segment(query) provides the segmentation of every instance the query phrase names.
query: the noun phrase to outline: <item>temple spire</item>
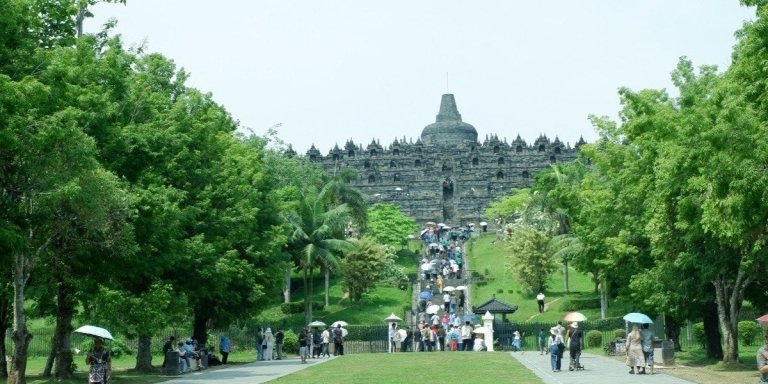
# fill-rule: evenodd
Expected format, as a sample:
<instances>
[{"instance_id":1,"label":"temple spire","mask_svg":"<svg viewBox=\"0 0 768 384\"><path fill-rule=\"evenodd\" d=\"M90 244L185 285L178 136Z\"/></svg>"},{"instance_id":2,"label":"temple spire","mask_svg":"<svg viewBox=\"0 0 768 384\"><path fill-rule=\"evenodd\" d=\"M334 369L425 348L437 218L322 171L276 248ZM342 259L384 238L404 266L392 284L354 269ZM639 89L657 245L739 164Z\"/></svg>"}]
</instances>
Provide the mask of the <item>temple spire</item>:
<instances>
[{"instance_id":1,"label":"temple spire","mask_svg":"<svg viewBox=\"0 0 768 384\"><path fill-rule=\"evenodd\" d=\"M458 112L454 96L453 94L444 94L442 96L440 108L439 112L436 118L436 122L451 121L457 121L461 122L462 120L460 113Z\"/></svg>"}]
</instances>

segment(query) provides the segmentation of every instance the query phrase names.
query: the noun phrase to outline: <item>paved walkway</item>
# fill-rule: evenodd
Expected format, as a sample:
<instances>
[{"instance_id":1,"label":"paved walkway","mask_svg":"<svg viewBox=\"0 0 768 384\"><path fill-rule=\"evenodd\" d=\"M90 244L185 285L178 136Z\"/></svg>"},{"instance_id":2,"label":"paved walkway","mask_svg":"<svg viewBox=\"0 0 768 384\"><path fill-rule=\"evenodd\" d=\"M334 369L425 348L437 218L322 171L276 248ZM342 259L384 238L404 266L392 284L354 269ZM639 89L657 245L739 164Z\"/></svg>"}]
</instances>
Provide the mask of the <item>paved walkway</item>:
<instances>
[{"instance_id":1,"label":"paved walkway","mask_svg":"<svg viewBox=\"0 0 768 384\"><path fill-rule=\"evenodd\" d=\"M323 359L308 359L308 364L301 364L300 360L297 356L282 360L260 361L239 365L229 365L208 370L191 372L174 379L164 382L170 384L198 384L202 383L211 384L254 384L267 382L317 364L321 364L336 357L332 357Z\"/></svg>"},{"instance_id":2,"label":"paved walkway","mask_svg":"<svg viewBox=\"0 0 768 384\"><path fill-rule=\"evenodd\" d=\"M655 375L629 375L629 368L621 361L608 357L591 354L583 354L580 360L585 369L581 371L568 371L569 360L567 350L562 360L562 372L552 372L550 365L550 356L533 351L527 351L523 353L517 352L511 355L548 384L608 384L637 382L659 384L688 384L692 382L666 374L663 369L657 369ZM649 369L645 370L650 373Z\"/></svg>"}]
</instances>

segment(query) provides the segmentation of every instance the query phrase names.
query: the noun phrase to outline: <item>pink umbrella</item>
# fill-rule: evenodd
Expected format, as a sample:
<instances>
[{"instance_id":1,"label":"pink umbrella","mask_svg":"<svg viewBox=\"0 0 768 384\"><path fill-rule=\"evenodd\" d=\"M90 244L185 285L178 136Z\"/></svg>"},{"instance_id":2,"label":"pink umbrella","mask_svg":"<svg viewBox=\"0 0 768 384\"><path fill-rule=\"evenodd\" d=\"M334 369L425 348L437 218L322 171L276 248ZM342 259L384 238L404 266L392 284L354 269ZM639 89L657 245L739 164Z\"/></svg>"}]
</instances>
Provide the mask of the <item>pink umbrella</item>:
<instances>
[{"instance_id":1,"label":"pink umbrella","mask_svg":"<svg viewBox=\"0 0 768 384\"><path fill-rule=\"evenodd\" d=\"M762 326L768 326L768 314L766 314L756 319Z\"/></svg>"}]
</instances>

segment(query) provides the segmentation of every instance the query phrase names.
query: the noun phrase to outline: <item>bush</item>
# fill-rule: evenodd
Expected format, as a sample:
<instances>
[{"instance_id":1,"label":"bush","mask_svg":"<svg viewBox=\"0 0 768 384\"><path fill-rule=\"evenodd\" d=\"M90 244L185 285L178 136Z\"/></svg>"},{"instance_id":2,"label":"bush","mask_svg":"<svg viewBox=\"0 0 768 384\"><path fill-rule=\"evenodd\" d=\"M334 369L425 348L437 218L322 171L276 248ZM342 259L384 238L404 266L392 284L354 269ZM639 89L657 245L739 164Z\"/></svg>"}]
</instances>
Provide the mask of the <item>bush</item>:
<instances>
[{"instance_id":1,"label":"bush","mask_svg":"<svg viewBox=\"0 0 768 384\"><path fill-rule=\"evenodd\" d=\"M280 307L282 312L285 314L294 314L303 313L305 309L304 306L304 301L299 301L301 302L296 302L282 303ZM324 309L324 302L312 302L313 311L317 310L319 311Z\"/></svg>"},{"instance_id":2,"label":"bush","mask_svg":"<svg viewBox=\"0 0 768 384\"><path fill-rule=\"evenodd\" d=\"M591 348L600 347L602 346L602 332L601 332L597 330L591 330L587 332L586 337L586 343L587 347Z\"/></svg>"},{"instance_id":3,"label":"bush","mask_svg":"<svg viewBox=\"0 0 768 384\"><path fill-rule=\"evenodd\" d=\"M298 336L296 333L291 330L284 330L283 351L285 353L291 353L298 354L299 351Z\"/></svg>"},{"instance_id":4,"label":"bush","mask_svg":"<svg viewBox=\"0 0 768 384\"><path fill-rule=\"evenodd\" d=\"M706 341L704 327L702 322L698 322L698 323L693 324L692 331L693 329L693 336L694 340L702 346L702 347L706 345Z\"/></svg>"},{"instance_id":5,"label":"bush","mask_svg":"<svg viewBox=\"0 0 768 384\"><path fill-rule=\"evenodd\" d=\"M501 294L505 293L504 292L504 290L500 288L499 290L498 288L496 293Z\"/></svg>"},{"instance_id":6,"label":"bush","mask_svg":"<svg viewBox=\"0 0 768 384\"><path fill-rule=\"evenodd\" d=\"M118 358L125 355L133 355L134 351L130 348L124 339L120 338L115 339L110 341L106 341L104 345L106 349L110 351L111 356L114 358ZM86 354L86 353L94 348L94 343L93 338L89 338L86 342L80 343L79 348L82 354Z\"/></svg>"},{"instance_id":7,"label":"bush","mask_svg":"<svg viewBox=\"0 0 768 384\"><path fill-rule=\"evenodd\" d=\"M584 298L575 297L573 298L568 298L564 299L561 305L561 311L580 311L586 309L600 309L600 299L596 297Z\"/></svg>"},{"instance_id":8,"label":"bush","mask_svg":"<svg viewBox=\"0 0 768 384\"><path fill-rule=\"evenodd\" d=\"M752 321L740 321L738 325L739 338L742 345L747 346L752 346L762 331L760 327L756 323Z\"/></svg>"},{"instance_id":9,"label":"bush","mask_svg":"<svg viewBox=\"0 0 768 384\"><path fill-rule=\"evenodd\" d=\"M615 339L618 338L625 339L627 335L626 330L622 328L618 328L613 331L613 334Z\"/></svg>"}]
</instances>

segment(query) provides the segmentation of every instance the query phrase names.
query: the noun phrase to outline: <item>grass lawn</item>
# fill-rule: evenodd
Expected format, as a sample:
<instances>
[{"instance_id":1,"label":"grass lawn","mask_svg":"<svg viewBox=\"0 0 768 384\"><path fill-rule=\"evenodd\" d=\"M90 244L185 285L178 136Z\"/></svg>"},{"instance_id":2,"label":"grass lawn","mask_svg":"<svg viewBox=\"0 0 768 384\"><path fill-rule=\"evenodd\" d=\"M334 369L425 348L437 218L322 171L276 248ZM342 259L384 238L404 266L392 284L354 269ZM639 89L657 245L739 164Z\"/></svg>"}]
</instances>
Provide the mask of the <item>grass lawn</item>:
<instances>
[{"instance_id":1,"label":"grass lawn","mask_svg":"<svg viewBox=\"0 0 768 384\"><path fill-rule=\"evenodd\" d=\"M153 365L157 366L157 372L143 373L133 371L132 369L135 365L135 355L121 357L113 360L113 371L111 383L138 384L148 384L164 382L175 377L162 376L159 366L162 362L162 356L153 356ZM73 377L67 380L58 381L53 378L45 378L41 376L46 360L44 357L33 357L28 360L27 373L27 383L32 384L52 383L63 384L81 384L87 382L87 365L85 365L84 356L75 356L75 361L77 368ZM255 351L247 352L234 352L229 355L229 364L236 365L251 362L255 360ZM220 369L223 367L218 366L209 368L212 370Z\"/></svg>"},{"instance_id":2,"label":"grass lawn","mask_svg":"<svg viewBox=\"0 0 768 384\"><path fill-rule=\"evenodd\" d=\"M350 355L305 369L273 381L280 384L319 383L339 383L398 384L422 381L441 383L471 382L475 384L522 383L542 383L541 380L504 352L476 353L436 353L357 354Z\"/></svg>"},{"instance_id":3,"label":"grass lawn","mask_svg":"<svg viewBox=\"0 0 768 384\"><path fill-rule=\"evenodd\" d=\"M517 312L506 317L512 322L549 322L554 323L562 319L564 311L559 308L565 297L594 296L594 285L589 277L573 269L569 269L569 293L565 294L562 266L549 278L548 288L545 292L547 309L544 313L539 313L535 295L524 293L513 272L509 271L507 267L509 251L502 242L492 243L495 238L493 234L487 234L469 244L470 269L491 278L486 285L479 286L475 285L472 290L472 305L478 305L492 298L495 293L496 298L509 304L518 306ZM599 319L599 309L585 309L581 311L590 319Z\"/></svg>"}]
</instances>

